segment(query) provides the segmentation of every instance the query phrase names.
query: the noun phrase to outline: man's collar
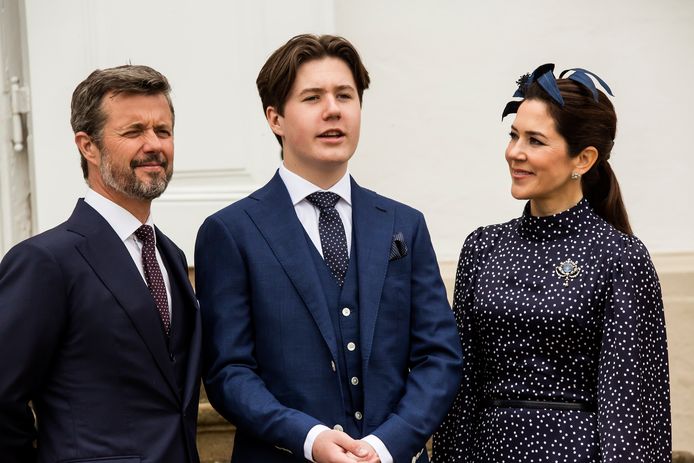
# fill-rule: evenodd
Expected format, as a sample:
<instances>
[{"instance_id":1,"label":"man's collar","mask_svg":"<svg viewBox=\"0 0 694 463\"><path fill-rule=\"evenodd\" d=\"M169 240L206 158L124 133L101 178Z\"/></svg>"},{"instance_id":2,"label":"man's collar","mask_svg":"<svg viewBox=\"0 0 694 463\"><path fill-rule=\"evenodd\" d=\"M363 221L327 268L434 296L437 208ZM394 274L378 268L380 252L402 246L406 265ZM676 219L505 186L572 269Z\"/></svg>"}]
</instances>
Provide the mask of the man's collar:
<instances>
[{"instance_id":1,"label":"man's collar","mask_svg":"<svg viewBox=\"0 0 694 463\"><path fill-rule=\"evenodd\" d=\"M84 197L85 202L97 211L111 226L123 242L127 239L143 224L138 219L127 210L90 188L89 188ZM153 226L152 214L150 214L145 224Z\"/></svg>"},{"instance_id":2,"label":"man's collar","mask_svg":"<svg viewBox=\"0 0 694 463\"><path fill-rule=\"evenodd\" d=\"M279 168L279 174L289 193L293 206L304 200L308 195L318 191L329 191L337 194L345 201L351 205L351 188L349 172L345 172L342 178L327 190L324 190L286 168L283 162Z\"/></svg>"}]
</instances>

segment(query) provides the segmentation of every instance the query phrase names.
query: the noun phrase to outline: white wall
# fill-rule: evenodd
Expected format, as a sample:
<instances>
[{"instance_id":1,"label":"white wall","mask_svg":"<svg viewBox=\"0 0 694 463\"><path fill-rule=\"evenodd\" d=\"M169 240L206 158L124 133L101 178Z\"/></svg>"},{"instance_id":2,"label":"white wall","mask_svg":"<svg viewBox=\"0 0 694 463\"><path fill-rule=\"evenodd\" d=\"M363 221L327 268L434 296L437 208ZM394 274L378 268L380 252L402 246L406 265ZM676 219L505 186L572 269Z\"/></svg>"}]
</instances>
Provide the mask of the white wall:
<instances>
[{"instance_id":1,"label":"white wall","mask_svg":"<svg viewBox=\"0 0 694 463\"><path fill-rule=\"evenodd\" d=\"M336 2L336 29L357 44L370 71L373 86L366 92L361 145L351 167L354 174L362 182L425 210L440 259L455 260L464 237L479 225L505 221L520 214L523 204L510 197L510 182L503 156L513 115L500 122L501 111L515 90L515 79L545 62L555 62L557 71L580 66L596 72L611 86L619 119L618 134L611 161L621 185L634 230L652 252L694 251L694 181L694 157L691 152L691 116L694 105L694 2L687 0L560 1L543 0L521 3L493 0L478 2L443 0L428 2L409 0L392 1L344 0ZM386 175L394 165L399 174Z\"/></svg>"},{"instance_id":2,"label":"white wall","mask_svg":"<svg viewBox=\"0 0 694 463\"><path fill-rule=\"evenodd\" d=\"M155 203L156 218L192 259L194 233L204 216L265 182L277 165L277 143L265 124L255 86L256 75L268 55L291 36L301 32L337 32L356 44L372 76L372 87L365 93L362 140L350 169L360 183L425 211L440 259L455 260L464 237L477 226L507 220L519 214L523 205L511 198L503 153L512 116L500 122L501 110L514 91L517 77L545 62L556 62L558 70L579 66L595 71L612 86L620 123L612 159L635 230L652 252L694 252L694 189L689 116L694 105L694 2L687 0L584 0L580 2L541 0L521 4L498 0L481 2L392 0L208 1L161 0L108 2L103 0L26 0L28 45L32 87L37 228L42 231L65 219L84 188L69 123L69 103L72 90L91 70L130 62L149 64L170 77L176 109L176 172L169 192Z\"/></svg>"},{"instance_id":3,"label":"white wall","mask_svg":"<svg viewBox=\"0 0 694 463\"><path fill-rule=\"evenodd\" d=\"M85 188L69 122L71 94L77 84L95 69L130 63L151 65L170 79L176 115L175 177L163 197L154 203L154 220L183 248L192 264L194 238L199 226L207 215L248 194L266 182L279 164L279 146L267 128L255 85L256 74L272 50L292 36L308 30L324 33L333 31L333 4L320 0L300 0L285 2L251 0L230 2L219 1L153 0L149 1L123 0L116 2L101 0L25 0L34 125L33 142L36 224L36 231L43 231L65 220Z\"/></svg>"}]
</instances>

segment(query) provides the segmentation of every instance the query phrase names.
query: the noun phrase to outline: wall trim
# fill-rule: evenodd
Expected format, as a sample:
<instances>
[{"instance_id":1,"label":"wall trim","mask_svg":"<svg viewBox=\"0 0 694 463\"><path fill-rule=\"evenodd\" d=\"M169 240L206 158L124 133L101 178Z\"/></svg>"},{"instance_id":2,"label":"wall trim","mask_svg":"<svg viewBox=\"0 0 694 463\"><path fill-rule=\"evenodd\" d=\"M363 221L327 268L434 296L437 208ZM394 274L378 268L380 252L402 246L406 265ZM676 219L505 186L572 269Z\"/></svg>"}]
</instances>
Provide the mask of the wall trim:
<instances>
[{"instance_id":1,"label":"wall trim","mask_svg":"<svg viewBox=\"0 0 694 463\"><path fill-rule=\"evenodd\" d=\"M656 253L652 254L652 259L658 273L694 273L694 252L664 252L662 253Z\"/></svg>"},{"instance_id":2,"label":"wall trim","mask_svg":"<svg viewBox=\"0 0 694 463\"><path fill-rule=\"evenodd\" d=\"M653 253L651 256L655 267L659 274L680 273L690 273L694 274L694 252L663 252L661 253ZM457 267L457 261L443 260L439 262L442 276L444 280L455 279L455 274ZM694 279L691 284L694 286Z\"/></svg>"},{"instance_id":3,"label":"wall trim","mask_svg":"<svg viewBox=\"0 0 694 463\"><path fill-rule=\"evenodd\" d=\"M249 171L243 168L234 168L230 169L206 170L177 170L165 193L157 201L162 203L217 202L229 203L247 196L258 188Z\"/></svg>"},{"instance_id":4,"label":"wall trim","mask_svg":"<svg viewBox=\"0 0 694 463\"><path fill-rule=\"evenodd\" d=\"M690 300L694 300L694 252L661 252L663 253L652 253L652 259L660 280L662 288L663 297L668 299L668 301ZM439 264L442 277L447 289L449 297L452 297L455 281L457 265L457 261L445 260L441 260Z\"/></svg>"}]
</instances>

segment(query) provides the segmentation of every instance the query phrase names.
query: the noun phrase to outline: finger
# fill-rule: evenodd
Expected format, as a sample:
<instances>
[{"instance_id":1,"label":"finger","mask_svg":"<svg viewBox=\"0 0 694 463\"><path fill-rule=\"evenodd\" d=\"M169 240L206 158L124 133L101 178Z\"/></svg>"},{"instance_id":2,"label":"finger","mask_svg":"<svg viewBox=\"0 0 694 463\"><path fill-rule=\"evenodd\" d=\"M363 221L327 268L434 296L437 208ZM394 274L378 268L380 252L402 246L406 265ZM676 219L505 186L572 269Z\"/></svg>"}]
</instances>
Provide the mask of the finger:
<instances>
[{"instance_id":1,"label":"finger","mask_svg":"<svg viewBox=\"0 0 694 463\"><path fill-rule=\"evenodd\" d=\"M367 458L370 453L368 448L363 445L361 441L355 441L350 439L351 442L346 443L347 446L342 446L346 451L352 454L360 459Z\"/></svg>"},{"instance_id":2,"label":"finger","mask_svg":"<svg viewBox=\"0 0 694 463\"><path fill-rule=\"evenodd\" d=\"M365 463L369 461L361 458L357 457L350 453L346 453L340 449L335 451L334 453L331 453L329 461L332 463L349 463L360 462Z\"/></svg>"},{"instance_id":3,"label":"finger","mask_svg":"<svg viewBox=\"0 0 694 463\"><path fill-rule=\"evenodd\" d=\"M315 461L321 463L327 462L334 463L352 463L356 460L347 456L347 452L354 448L358 442L353 440L350 436L345 433L331 430L327 430L320 433L314 442L313 451L313 456Z\"/></svg>"},{"instance_id":4,"label":"finger","mask_svg":"<svg viewBox=\"0 0 694 463\"><path fill-rule=\"evenodd\" d=\"M353 460L353 461L357 461L361 463L380 463L380 460L377 454L368 454L366 457L362 458L356 456L350 452L349 452L345 454Z\"/></svg>"},{"instance_id":5,"label":"finger","mask_svg":"<svg viewBox=\"0 0 694 463\"><path fill-rule=\"evenodd\" d=\"M364 463L379 463L380 461L377 454L369 454L365 457L358 457L350 452L349 452L345 454L353 460L356 461Z\"/></svg>"}]
</instances>

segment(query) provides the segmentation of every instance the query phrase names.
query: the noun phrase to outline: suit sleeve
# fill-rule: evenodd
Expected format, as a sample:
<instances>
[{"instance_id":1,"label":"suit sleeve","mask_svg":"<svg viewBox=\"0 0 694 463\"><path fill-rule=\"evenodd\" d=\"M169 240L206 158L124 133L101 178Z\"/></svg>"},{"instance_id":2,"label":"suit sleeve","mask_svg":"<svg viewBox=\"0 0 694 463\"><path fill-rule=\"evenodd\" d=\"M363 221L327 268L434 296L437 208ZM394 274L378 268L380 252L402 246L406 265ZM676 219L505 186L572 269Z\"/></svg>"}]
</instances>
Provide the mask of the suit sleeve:
<instances>
[{"instance_id":1,"label":"suit sleeve","mask_svg":"<svg viewBox=\"0 0 694 463\"><path fill-rule=\"evenodd\" d=\"M258 365L254 357L255 346L252 302L249 295L250 287L243 251L226 225L214 216L205 221L198 234L195 253L197 295L200 302L203 331L203 371L205 388L211 403L225 418L243 429L283 450L288 450L298 457L303 456L303 444L310 429L321 422L302 412L282 405L267 388L259 374Z\"/></svg>"},{"instance_id":2,"label":"suit sleeve","mask_svg":"<svg viewBox=\"0 0 694 463\"><path fill-rule=\"evenodd\" d=\"M471 457L472 439L475 434L474 419L478 412L480 400L479 383L479 360L475 352L473 307L477 268L476 245L483 228L479 228L466 239L459 258L453 300L453 311L456 318L458 332L462 343L464 359L462 383L451 408L443 423L434 436L432 461L438 463L466 462Z\"/></svg>"},{"instance_id":3,"label":"suit sleeve","mask_svg":"<svg viewBox=\"0 0 694 463\"><path fill-rule=\"evenodd\" d=\"M623 254L616 259L612 275L612 289L605 308L605 319L598 378L598 428L600 436L601 460L606 463L620 463L642 461L663 463L671 461L671 433L668 360L663 305L659 281L647 251L637 238L630 236L624 238Z\"/></svg>"},{"instance_id":4,"label":"suit sleeve","mask_svg":"<svg viewBox=\"0 0 694 463\"><path fill-rule=\"evenodd\" d=\"M418 223L411 243L412 262L411 275L410 340L409 371L403 395L392 414L373 433L384 443L396 462L409 462L421 449L443 420L460 385L462 361L461 346L454 317L447 300L446 291L441 278L437 261L424 218L418 213Z\"/></svg>"},{"instance_id":5,"label":"suit sleeve","mask_svg":"<svg viewBox=\"0 0 694 463\"><path fill-rule=\"evenodd\" d=\"M0 454L4 463L35 462L36 457L33 442L36 437L33 414L28 402L35 400L50 367L51 353L56 350L64 322L66 294L60 267L51 254L36 246L25 242L11 249L0 264L0 373Z\"/></svg>"}]
</instances>

